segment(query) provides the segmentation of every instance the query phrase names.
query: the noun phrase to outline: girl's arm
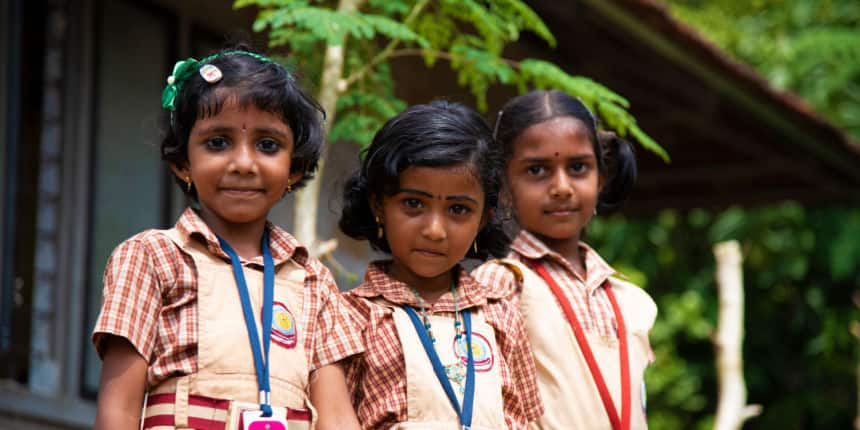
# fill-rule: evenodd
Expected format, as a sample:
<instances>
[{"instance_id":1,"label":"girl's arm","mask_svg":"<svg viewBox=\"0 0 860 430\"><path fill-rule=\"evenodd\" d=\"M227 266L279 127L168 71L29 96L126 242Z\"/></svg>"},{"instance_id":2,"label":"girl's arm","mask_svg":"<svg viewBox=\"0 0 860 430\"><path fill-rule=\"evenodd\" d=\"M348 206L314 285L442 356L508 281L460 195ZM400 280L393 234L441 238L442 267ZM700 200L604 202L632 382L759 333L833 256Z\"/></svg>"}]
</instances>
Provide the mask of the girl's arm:
<instances>
[{"instance_id":1,"label":"girl's arm","mask_svg":"<svg viewBox=\"0 0 860 430\"><path fill-rule=\"evenodd\" d=\"M116 336L108 336L103 340L104 344L103 362L99 387L95 430L120 429L134 430L139 428L146 382L147 362L126 339Z\"/></svg>"},{"instance_id":2,"label":"girl's arm","mask_svg":"<svg viewBox=\"0 0 860 430\"><path fill-rule=\"evenodd\" d=\"M351 398L347 386L344 368L338 363L334 363L322 367L312 372L310 376L310 400L318 412L317 430L359 430L360 426L351 402Z\"/></svg>"}]
</instances>

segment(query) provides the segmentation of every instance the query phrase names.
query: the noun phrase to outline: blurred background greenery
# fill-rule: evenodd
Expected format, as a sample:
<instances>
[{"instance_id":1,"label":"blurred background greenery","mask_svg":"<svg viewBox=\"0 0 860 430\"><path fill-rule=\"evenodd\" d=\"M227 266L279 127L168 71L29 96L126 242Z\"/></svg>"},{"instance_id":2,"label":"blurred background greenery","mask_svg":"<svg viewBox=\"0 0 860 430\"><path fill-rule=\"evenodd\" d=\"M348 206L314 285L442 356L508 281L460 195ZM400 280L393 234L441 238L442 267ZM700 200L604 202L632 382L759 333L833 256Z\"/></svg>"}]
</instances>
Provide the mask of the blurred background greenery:
<instances>
[{"instance_id":1,"label":"blurred background greenery","mask_svg":"<svg viewBox=\"0 0 860 430\"><path fill-rule=\"evenodd\" d=\"M849 331L849 326L859 315L851 296L860 294L860 207L807 207L788 202L764 207L682 211L666 210L645 219L619 216L599 217L588 228L588 241L610 262L645 288L657 301L660 313L651 338L657 360L647 373L649 422L653 429L701 429L712 428L717 396L713 346L710 340L718 316L712 244L734 238L742 244L746 301L744 367L750 402L764 405L762 415L747 422L745 429L851 428L857 403L858 342ZM670 5L673 14L768 79L775 88L796 93L827 118L857 139L860 133L860 4L857 0L671 0Z\"/></svg>"}]
</instances>

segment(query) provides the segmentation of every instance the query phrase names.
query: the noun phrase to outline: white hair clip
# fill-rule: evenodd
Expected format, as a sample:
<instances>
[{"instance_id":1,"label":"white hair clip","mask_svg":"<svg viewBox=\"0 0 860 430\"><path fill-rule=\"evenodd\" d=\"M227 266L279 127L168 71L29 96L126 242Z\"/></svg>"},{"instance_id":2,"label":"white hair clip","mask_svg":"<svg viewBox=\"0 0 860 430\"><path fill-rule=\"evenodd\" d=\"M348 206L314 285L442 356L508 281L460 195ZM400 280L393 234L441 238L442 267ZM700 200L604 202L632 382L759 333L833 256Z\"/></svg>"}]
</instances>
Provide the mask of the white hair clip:
<instances>
[{"instance_id":1,"label":"white hair clip","mask_svg":"<svg viewBox=\"0 0 860 430\"><path fill-rule=\"evenodd\" d=\"M221 80L223 76L221 70L217 66L210 64L205 64L199 69L199 73L205 81L211 84L216 83Z\"/></svg>"}]
</instances>

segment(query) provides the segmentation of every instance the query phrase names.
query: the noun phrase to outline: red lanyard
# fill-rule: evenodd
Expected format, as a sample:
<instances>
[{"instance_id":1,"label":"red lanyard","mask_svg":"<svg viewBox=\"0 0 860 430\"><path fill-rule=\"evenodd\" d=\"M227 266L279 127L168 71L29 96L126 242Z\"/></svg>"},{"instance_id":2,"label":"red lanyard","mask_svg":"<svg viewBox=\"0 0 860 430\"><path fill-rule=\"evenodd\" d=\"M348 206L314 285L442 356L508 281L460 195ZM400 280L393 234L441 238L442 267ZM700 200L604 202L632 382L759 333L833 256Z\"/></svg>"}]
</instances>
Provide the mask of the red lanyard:
<instances>
[{"instance_id":1,"label":"red lanyard","mask_svg":"<svg viewBox=\"0 0 860 430\"><path fill-rule=\"evenodd\" d=\"M622 415L620 419L600 369L597 364L590 346L585 336L580 323L569 302L559 286L542 265L535 261L529 261L529 265L542 277L558 301L572 328L579 346L586 361L614 430L630 430L630 406L631 398L629 361L626 328L623 317L608 279L604 282L603 286L611 303L617 324L617 329L619 340L619 347L622 396L621 407Z\"/></svg>"}]
</instances>

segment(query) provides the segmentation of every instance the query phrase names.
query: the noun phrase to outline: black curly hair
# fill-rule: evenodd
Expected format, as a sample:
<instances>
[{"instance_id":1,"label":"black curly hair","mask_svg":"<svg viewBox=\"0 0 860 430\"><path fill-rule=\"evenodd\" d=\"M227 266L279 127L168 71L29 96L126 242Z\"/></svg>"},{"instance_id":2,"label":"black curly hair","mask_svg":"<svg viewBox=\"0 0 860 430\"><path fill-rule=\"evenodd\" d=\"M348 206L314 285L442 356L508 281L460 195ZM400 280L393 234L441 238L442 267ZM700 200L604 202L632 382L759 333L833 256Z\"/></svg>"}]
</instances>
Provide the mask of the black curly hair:
<instances>
[{"instance_id":1,"label":"black curly hair","mask_svg":"<svg viewBox=\"0 0 860 430\"><path fill-rule=\"evenodd\" d=\"M323 128L325 113L318 103L301 88L293 75L281 65L242 53L253 52L246 45L238 45L218 51L208 63L220 68L223 76L221 80L213 84L206 82L199 73L193 73L183 82L175 100L175 112L165 111L162 120L166 131L161 143L161 159L171 165L182 167L188 164L188 138L197 119L207 118L218 114L228 99L237 98L241 107L252 105L263 111L278 114L294 133L294 143L290 173L301 172L302 178L294 184L293 188L301 187L314 176L325 140ZM178 185L193 200L197 200L196 189L187 190L186 185L180 178L175 178Z\"/></svg>"},{"instance_id":2,"label":"black curly hair","mask_svg":"<svg viewBox=\"0 0 860 430\"><path fill-rule=\"evenodd\" d=\"M475 111L461 104L447 101L436 101L413 106L388 121L376 134L371 144L364 153L360 169L350 176L344 185L343 206L339 227L347 235L358 240L367 240L372 248L387 253L391 252L386 237L379 238L372 208L383 196L396 194L399 187L399 174L410 167L444 167L466 164L481 184L485 196L484 207L485 224L476 237L477 252L471 247L465 257L486 260L489 256L502 257L507 254L511 238L503 231L498 205L501 182L501 155L492 139L492 133L484 119Z\"/></svg>"}]
</instances>

